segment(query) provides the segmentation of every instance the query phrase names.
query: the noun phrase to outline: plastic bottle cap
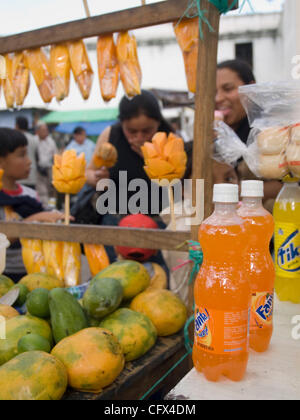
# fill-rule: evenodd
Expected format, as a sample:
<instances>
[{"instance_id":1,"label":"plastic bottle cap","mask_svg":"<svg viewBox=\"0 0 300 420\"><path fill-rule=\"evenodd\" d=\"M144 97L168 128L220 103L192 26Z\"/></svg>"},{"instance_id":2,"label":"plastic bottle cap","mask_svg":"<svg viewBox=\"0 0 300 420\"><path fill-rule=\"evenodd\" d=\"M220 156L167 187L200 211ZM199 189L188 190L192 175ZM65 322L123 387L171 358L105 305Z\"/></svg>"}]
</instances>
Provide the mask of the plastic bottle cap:
<instances>
[{"instance_id":1,"label":"plastic bottle cap","mask_svg":"<svg viewBox=\"0 0 300 420\"><path fill-rule=\"evenodd\" d=\"M255 180L251 180L247 181L242 181L241 186L241 197L264 197L264 183L263 181Z\"/></svg>"},{"instance_id":2,"label":"plastic bottle cap","mask_svg":"<svg viewBox=\"0 0 300 420\"><path fill-rule=\"evenodd\" d=\"M239 199L239 192L238 185L232 184L216 184L214 185L213 196L213 200L214 202L227 203L238 203Z\"/></svg>"}]
</instances>

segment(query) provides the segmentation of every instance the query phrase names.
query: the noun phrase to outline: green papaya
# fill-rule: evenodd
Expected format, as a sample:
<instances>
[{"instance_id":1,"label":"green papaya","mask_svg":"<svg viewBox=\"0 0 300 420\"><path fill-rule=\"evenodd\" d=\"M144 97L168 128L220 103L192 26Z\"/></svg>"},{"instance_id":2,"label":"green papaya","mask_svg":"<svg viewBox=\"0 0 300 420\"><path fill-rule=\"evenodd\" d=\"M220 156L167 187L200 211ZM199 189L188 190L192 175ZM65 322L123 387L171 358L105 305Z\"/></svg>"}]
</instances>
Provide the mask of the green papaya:
<instances>
[{"instance_id":1,"label":"green papaya","mask_svg":"<svg viewBox=\"0 0 300 420\"><path fill-rule=\"evenodd\" d=\"M55 342L57 343L66 337L74 334L88 327L88 322L83 309L75 297L62 288L55 288L49 292L49 301L50 317L53 335Z\"/></svg>"},{"instance_id":2,"label":"green papaya","mask_svg":"<svg viewBox=\"0 0 300 420\"><path fill-rule=\"evenodd\" d=\"M89 317L97 320L101 320L103 318L107 315L115 311L119 306L123 298L123 288L119 280L112 278L99 278L95 277L91 282L83 297L83 306L87 313Z\"/></svg>"}]
</instances>

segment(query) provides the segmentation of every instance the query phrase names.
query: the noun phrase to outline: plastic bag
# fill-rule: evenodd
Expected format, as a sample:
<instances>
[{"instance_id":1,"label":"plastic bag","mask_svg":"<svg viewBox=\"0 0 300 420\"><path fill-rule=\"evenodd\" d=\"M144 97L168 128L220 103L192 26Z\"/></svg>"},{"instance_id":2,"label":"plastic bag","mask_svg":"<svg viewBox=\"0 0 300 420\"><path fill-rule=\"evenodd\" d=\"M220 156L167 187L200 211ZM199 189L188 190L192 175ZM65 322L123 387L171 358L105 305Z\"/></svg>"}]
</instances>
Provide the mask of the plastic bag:
<instances>
[{"instance_id":1,"label":"plastic bag","mask_svg":"<svg viewBox=\"0 0 300 420\"><path fill-rule=\"evenodd\" d=\"M70 80L70 71L71 67L68 49L66 44L59 44L57 45L52 45L50 52L50 69L54 82L55 96L58 102L61 101L68 96L69 92Z\"/></svg>"},{"instance_id":2,"label":"plastic bag","mask_svg":"<svg viewBox=\"0 0 300 420\"><path fill-rule=\"evenodd\" d=\"M13 55L11 54L6 54L5 56L6 70L6 77L2 82L3 89L6 103L8 109L10 109L14 107L15 101L15 94L13 86Z\"/></svg>"},{"instance_id":3,"label":"plastic bag","mask_svg":"<svg viewBox=\"0 0 300 420\"><path fill-rule=\"evenodd\" d=\"M20 239L22 246L22 256L24 265L28 274L37 273L46 273L46 266L43 253L43 245L41 240L35 239Z\"/></svg>"},{"instance_id":4,"label":"plastic bag","mask_svg":"<svg viewBox=\"0 0 300 420\"><path fill-rule=\"evenodd\" d=\"M99 35L97 43L97 52L98 70L100 86L102 96L103 100L107 102L116 97L119 81L119 67L116 48L114 41L113 34L108 35L100 36Z\"/></svg>"},{"instance_id":5,"label":"plastic bag","mask_svg":"<svg viewBox=\"0 0 300 420\"><path fill-rule=\"evenodd\" d=\"M105 249L103 245L84 244L84 251L87 258L90 270L93 277L99 273L102 270L107 267L110 263L108 256Z\"/></svg>"},{"instance_id":6,"label":"plastic bag","mask_svg":"<svg viewBox=\"0 0 300 420\"><path fill-rule=\"evenodd\" d=\"M184 19L179 23L173 23L174 30L177 40L182 52L184 61L186 77L189 91L196 94L197 70L198 53L199 37L199 21L198 17L193 19Z\"/></svg>"},{"instance_id":7,"label":"plastic bag","mask_svg":"<svg viewBox=\"0 0 300 420\"><path fill-rule=\"evenodd\" d=\"M133 97L137 95L141 94L141 81L142 75L137 53L137 44L135 36L131 35L127 32L123 32L118 34L117 43L117 55L120 68L120 77L125 91L128 97Z\"/></svg>"},{"instance_id":8,"label":"plastic bag","mask_svg":"<svg viewBox=\"0 0 300 420\"><path fill-rule=\"evenodd\" d=\"M83 39L78 41L68 42L68 47L71 66L74 78L80 90L82 96L85 101L89 98L93 80L93 72L87 52Z\"/></svg>"},{"instance_id":9,"label":"plastic bag","mask_svg":"<svg viewBox=\"0 0 300 420\"><path fill-rule=\"evenodd\" d=\"M13 87L15 95L15 102L16 106L22 106L26 97L28 93L30 81L29 74L29 69L25 65L25 58L23 52L19 52L14 54L12 63L13 81Z\"/></svg>"},{"instance_id":10,"label":"plastic bag","mask_svg":"<svg viewBox=\"0 0 300 420\"><path fill-rule=\"evenodd\" d=\"M241 101L247 113L250 124L252 128L248 140L248 156L252 155L255 164L250 169L259 177L270 179L281 179L290 172L295 176L300 176L300 134L299 130L300 110L300 84L297 82L274 82L270 83L256 84L241 86L239 90Z\"/></svg>"},{"instance_id":11,"label":"plastic bag","mask_svg":"<svg viewBox=\"0 0 300 420\"><path fill-rule=\"evenodd\" d=\"M24 52L25 58L25 63L31 72L38 88L40 93L41 97L45 103L50 103L54 95L54 86L53 79L50 73L50 65L49 60L42 48L35 48L37 49L27 50Z\"/></svg>"}]
</instances>

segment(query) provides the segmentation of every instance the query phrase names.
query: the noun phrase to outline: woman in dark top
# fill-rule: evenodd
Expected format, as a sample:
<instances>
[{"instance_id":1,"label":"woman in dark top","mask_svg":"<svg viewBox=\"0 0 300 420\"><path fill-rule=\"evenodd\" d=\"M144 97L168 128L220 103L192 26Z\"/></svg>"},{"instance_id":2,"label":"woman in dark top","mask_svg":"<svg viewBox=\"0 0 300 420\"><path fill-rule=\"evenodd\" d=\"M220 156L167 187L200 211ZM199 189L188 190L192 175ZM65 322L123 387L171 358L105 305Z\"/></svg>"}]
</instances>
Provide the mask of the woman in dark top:
<instances>
[{"instance_id":1,"label":"woman in dark top","mask_svg":"<svg viewBox=\"0 0 300 420\"><path fill-rule=\"evenodd\" d=\"M146 182L148 189L148 201L143 207L147 209L146 213L153 216L158 215L161 210L161 206L151 202L151 182L143 169L144 161L141 149L145 142L150 141L156 132L162 131L168 134L173 131L171 127L162 116L158 102L152 93L143 90L141 94L131 99L124 97L121 101L119 107L119 122L107 128L99 137L97 142L96 149L105 142L109 142L116 147L118 154L118 159L116 164L112 169L102 168L96 168L92 162L87 169L87 183L92 186L96 187L98 181L102 179L109 179L113 181L116 187L116 204L118 214L125 214L129 213L125 202L119 203L119 189L127 188L127 201L138 191L128 191L128 186L130 182L136 179L140 179ZM155 207L159 210L153 213ZM127 183L123 180L127 176Z\"/></svg>"},{"instance_id":2,"label":"woman in dark top","mask_svg":"<svg viewBox=\"0 0 300 420\"><path fill-rule=\"evenodd\" d=\"M249 136L250 128L246 113L241 103L238 90L239 86L255 83L255 78L251 69L247 63L240 60L229 60L218 64L217 69L216 96L215 101L216 105L216 109L222 113L225 123L229 125L236 133L245 144ZM264 181L265 191L264 201L271 199L275 199L283 185L278 181L272 180ZM256 179L250 171L243 160L236 168L240 180L247 179Z\"/></svg>"}]
</instances>

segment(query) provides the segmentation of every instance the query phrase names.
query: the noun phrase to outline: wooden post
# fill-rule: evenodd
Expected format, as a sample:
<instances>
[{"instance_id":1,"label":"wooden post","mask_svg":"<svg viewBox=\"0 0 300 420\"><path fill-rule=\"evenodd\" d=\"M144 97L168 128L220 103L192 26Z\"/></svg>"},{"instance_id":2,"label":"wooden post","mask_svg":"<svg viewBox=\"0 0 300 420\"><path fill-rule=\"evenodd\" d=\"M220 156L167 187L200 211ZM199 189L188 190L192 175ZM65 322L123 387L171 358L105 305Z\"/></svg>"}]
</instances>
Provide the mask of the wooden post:
<instances>
[{"instance_id":1,"label":"wooden post","mask_svg":"<svg viewBox=\"0 0 300 420\"><path fill-rule=\"evenodd\" d=\"M203 22L203 40L199 39L198 63L197 70L198 77L197 84L197 91L195 97L194 141L193 148L193 206L196 206L196 179L204 179L204 216L207 217L212 213L212 189L213 185L212 172L212 163L211 159L213 134L213 127L215 100L216 82L216 72L218 41L220 14L216 7L207 0L203 0L202 5L203 9L208 11L207 17L214 30L212 34L207 25ZM189 289L189 294L188 309L189 315L193 315L194 295L194 280ZM198 234L199 226L192 226L192 240L198 241ZM193 339L193 331L194 325L191 323L190 332L190 338ZM190 366L192 369L192 362L190 359Z\"/></svg>"}]
</instances>

